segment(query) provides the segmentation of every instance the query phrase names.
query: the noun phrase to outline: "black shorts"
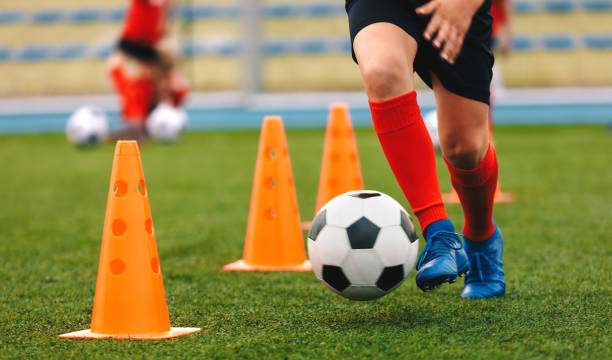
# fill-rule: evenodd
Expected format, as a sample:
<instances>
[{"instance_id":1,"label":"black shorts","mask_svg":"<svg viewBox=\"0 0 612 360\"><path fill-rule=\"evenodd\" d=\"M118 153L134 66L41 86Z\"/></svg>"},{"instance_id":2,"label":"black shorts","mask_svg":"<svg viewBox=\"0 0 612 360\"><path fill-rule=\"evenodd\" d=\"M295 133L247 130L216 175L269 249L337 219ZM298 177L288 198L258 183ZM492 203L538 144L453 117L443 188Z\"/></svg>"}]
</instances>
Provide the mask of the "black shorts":
<instances>
[{"instance_id":1,"label":"black shorts","mask_svg":"<svg viewBox=\"0 0 612 360\"><path fill-rule=\"evenodd\" d=\"M151 46L132 41L124 38L119 40L118 47L119 49L128 55L140 61L147 63L155 63L159 62L160 58L159 54L156 49Z\"/></svg>"},{"instance_id":2,"label":"black shorts","mask_svg":"<svg viewBox=\"0 0 612 360\"><path fill-rule=\"evenodd\" d=\"M435 74L446 89L460 96L489 104L490 88L494 58L491 48L492 44L491 37L492 29L491 0L486 0L474 17L465 39L462 50L453 66L439 57L440 50L435 48L431 43L423 38L423 33L431 17L418 16L415 12L415 8L427 2L426 0L347 0L346 5L349 21L351 40L352 44L358 32L365 27L373 23L384 22L393 24L401 28L417 41L418 49L413 68L428 86L432 88L431 73ZM353 51L353 59L357 61Z\"/></svg>"}]
</instances>

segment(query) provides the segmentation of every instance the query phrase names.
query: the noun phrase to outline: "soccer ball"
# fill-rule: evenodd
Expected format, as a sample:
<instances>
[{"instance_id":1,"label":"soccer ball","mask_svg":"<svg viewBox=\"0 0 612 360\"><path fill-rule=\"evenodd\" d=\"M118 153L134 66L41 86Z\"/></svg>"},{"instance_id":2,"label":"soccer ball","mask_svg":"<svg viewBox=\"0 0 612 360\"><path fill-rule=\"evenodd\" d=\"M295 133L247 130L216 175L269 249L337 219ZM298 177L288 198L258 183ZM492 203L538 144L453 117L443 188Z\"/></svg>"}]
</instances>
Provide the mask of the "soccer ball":
<instances>
[{"instance_id":1,"label":"soccer ball","mask_svg":"<svg viewBox=\"0 0 612 360\"><path fill-rule=\"evenodd\" d=\"M187 115L185 111L174 107L168 104L162 103L157 106L150 115L146 122L146 130L153 138L161 141L170 142L178 140L182 131L185 127L187 123Z\"/></svg>"},{"instance_id":2,"label":"soccer ball","mask_svg":"<svg viewBox=\"0 0 612 360\"><path fill-rule=\"evenodd\" d=\"M431 110L433 111L428 112L423 119L435 149L438 150L440 149L440 144L438 130L438 123L437 114L436 110Z\"/></svg>"},{"instance_id":3,"label":"soccer ball","mask_svg":"<svg viewBox=\"0 0 612 360\"><path fill-rule=\"evenodd\" d=\"M91 106L83 106L76 110L69 118L66 127L66 132L68 140L75 144L83 146L90 145L94 145L104 140L108 135L109 131L108 120L103 110L97 107Z\"/></svg>"},{"instance_id":4,"label":"soccer ball","mask_svg":"<svg viewBox=\"0 0 612 360\"><path fill-rule=\"evenodd\" d=\"M418 251L418 239L414 225L409 215L397 201L385 194L375 191L349 191L329 201L315 216L308 238L308 252L315 276L334 292L351 300L371 300L384 296L396 288L409 274L415 264Z\"/></svg>"}]
</instances>

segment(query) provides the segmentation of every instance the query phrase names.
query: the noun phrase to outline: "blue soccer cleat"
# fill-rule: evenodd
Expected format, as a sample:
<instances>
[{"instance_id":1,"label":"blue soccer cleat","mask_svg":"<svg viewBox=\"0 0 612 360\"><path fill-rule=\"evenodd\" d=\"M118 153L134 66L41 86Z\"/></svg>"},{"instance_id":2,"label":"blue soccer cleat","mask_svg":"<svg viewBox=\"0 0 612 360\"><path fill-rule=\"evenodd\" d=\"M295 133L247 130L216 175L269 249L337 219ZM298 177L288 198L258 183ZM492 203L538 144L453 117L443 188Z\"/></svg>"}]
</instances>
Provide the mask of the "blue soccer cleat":
<instances>
[{"instance_id":1,"label":"blue soccer cleat","mask_svg":"<svg viewBox=\"0 0 612 360\"><path fill-rule=\"evenodd\" d=\"M505 292L505 280L502 261L503 247L503 238L496 224L495 231L489 239L481 242L473 242L464 236L464 246L470 262L470 270L465 279L465 284L462 294L462 298L466 299L471 298L486 298L502 296Z\"/></svg>"},{"instance_id":2,"label":"blue soccer cleat","mask_svg":"<svg viewBox=\"0 0 612 360\"><path fill-rule=\"evenodd\" d=\"M469 268L468 259L464 250L459 234L447 231L438 231L431 236L424 249L419 256L416 267L417 272L416 279L416 283L419 288L424 291L428 291L438 287L445 283L454 283L459 275L460 277L467 272Z\"/></svg>"}]
</instances>

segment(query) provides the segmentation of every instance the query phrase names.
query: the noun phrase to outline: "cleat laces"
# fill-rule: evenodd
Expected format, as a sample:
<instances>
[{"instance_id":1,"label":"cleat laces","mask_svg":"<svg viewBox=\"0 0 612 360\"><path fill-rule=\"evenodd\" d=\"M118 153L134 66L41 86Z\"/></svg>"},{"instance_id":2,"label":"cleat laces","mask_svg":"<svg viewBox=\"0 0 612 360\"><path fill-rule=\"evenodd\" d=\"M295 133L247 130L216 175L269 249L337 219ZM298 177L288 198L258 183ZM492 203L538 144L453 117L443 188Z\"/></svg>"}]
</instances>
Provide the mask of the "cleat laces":
<instances>
[{"instance_id":1,"label":"cleat laces","mask_svg":"<svg viewBox=\"0 0 612 360\"><path fill-rule=\"evenodd\" d=\"M429 259L435 259L448 253L448 249L459 250L463 249L463 244L461 240L461 235L455 232L439 231L432 237L431 241L427 242L424 251L419 255L416 266L417 272L421 267L425 259L429 257ZM457 241L458 237L460 241Z\"/></svg>"}]
</instances>

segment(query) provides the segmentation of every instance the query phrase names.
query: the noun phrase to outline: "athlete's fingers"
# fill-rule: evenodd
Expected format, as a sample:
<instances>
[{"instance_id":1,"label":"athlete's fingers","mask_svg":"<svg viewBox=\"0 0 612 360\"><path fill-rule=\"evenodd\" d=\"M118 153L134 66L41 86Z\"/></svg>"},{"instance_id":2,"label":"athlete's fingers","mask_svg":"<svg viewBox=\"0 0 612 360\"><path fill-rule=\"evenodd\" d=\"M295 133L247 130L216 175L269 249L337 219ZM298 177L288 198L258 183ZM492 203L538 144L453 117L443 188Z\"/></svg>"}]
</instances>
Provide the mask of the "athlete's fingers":
<instances>
[{"instance_id":1,"label":"athlete's fingers","mask_svg":"<svg viewBox=\"0 0 612 360\"><path fill-rule=\"evenodd\" d=\"M445 45L442 55L443 59L447 61L452 64L454 64L458 55L461 51L463 43L463 34L456 34L453 39L448 41L448 49Z\"/></svg>"},{"instance_id":2,"label":"athlete's fingers","mask_svg":"<svg viewBox=\"0 0 612 360\"><path fill-rule=\"evenodd\" d=\"M439 0L431 0L431 1L424 5L415 9L415 12L420 15L427 15L432 14L439 4Z\"/></svg>"},{"instance_id":3,"label":"athlete's fingers","mask_svg":"<svg viewBox=\"0 0 612 360\"><path fill-rule=\"evenodd\" d=\"M424 38L427 40L431 40L433 36L439 29L441 25L441 18L435 14L434 14L430 20L423 34Z\"/></svg>"},{"instance_id":4,"label":"athlete's fingers","mask_svg":"<svg viewBox=\"0 0 612 360\"><path fill-rule=\"evenodd\" d=\"M454 47L456 43L456 32L454 31L450 31L448 35L444 44L444 46L440 53L440 57L444 60L452 64L455 56L456 54L455 50L456 51Z\"/></svg>"},{"instance_id":5,"label":"athlete's fingers","mask_svg":"<svg viewBox=\"0 0 612 360\"><path fill-rule=\"evenodd\" d=\"M442 23L438 31L436 36L432 42L435 48L439 48L443 45L442 44L447 42L448 40L450 28L447 23Z\"/></svg>"}]
</instances>

